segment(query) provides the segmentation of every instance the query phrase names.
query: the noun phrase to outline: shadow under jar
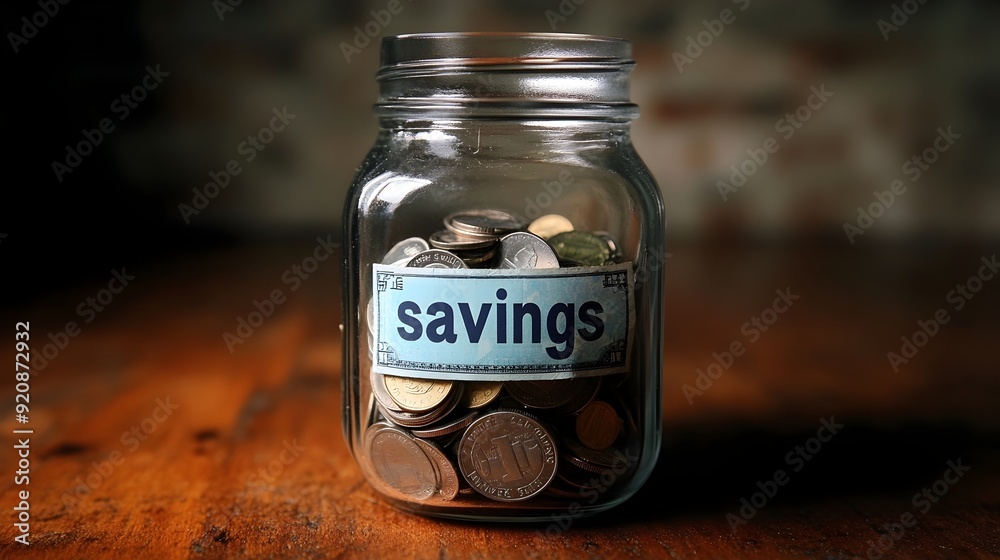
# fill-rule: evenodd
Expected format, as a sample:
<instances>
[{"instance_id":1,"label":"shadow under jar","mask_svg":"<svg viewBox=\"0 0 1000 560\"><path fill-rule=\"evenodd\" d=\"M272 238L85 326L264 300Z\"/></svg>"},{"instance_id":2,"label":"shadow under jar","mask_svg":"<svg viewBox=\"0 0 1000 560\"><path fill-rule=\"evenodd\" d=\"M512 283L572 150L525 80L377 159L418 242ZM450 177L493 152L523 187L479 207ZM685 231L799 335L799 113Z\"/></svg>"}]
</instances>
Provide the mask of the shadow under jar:
<instances>
[{"instance_id":1,"label":"shadow under jar","mask_svg":"<svg viewBox=\"0 0 1000 560\"><path fill-rule=\"evenodd\" d=\"M432 516L483 521L541 521L561 513L574 518L595 514L628 500L648 478L659 453L661 437L661 322L664 250L663 205L659 188L631 144L628 125L639 113L628 97L628 75L634 64L628 40L588 35L447 33L393 36L383 39L381 55L378 139L358 171L347 198L344 216L344 427L346 440L365 478L381 496L404 510Z\"/></svg>"}]
</instances>

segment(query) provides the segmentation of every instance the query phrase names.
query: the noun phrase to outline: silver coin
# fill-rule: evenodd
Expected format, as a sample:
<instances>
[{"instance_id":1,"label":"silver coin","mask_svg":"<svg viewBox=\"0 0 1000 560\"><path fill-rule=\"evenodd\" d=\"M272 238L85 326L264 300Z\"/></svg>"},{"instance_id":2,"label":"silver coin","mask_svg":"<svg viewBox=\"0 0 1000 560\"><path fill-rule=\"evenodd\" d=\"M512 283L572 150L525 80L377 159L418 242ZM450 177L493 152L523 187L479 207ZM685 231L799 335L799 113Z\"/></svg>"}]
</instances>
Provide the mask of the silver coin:
<instances>
[{"instance_id":1,"label":"silver coin","mask_svg":"<svg viewBox=\"0 0 1000 560\"><path fill-rule=\"evenodd\" d=\"M526 225L523 220L508 212L494 209L473 209L451 214L444 219L444 224L446 228L456 233L477 236L496 236L523 229Z\"/></svg>"},{"instance_id":2,"label":"silver coin","mask_svg":"<svg viewBox=\"0 0 1000 560\"><path fill-rule=\"evenodd\" d=\"M458 495L459 487L459 481L457 472L452 462L445 454L442 450L432 443L421 439L413 439L431 461L437 475L437 490L431 498L433 500L451 501Z\"/></svg>"},{"instance_id":3,"label":"silver coin","mask_svg":"<svg viewBox=\"0 0 1000 560\"><path fill-rule=\"evenodd\" d=\"M385 255L382 260L382 264L389 264L396 265L400 261L407 261L422 252L430 249L428 242L419 237L412 237L403 240L394 245Z\"/></svg>"},{"instance_id":4,"label":"silver coin","mask_svg":"<svg viewBox=\"0 0 1000 560\"><path fill-rule=\"evenodd\" d=\"M460 251L464 251L489 248L494 245L498 238L487 239L478 237L471 237L459 234L449 230L441 230L431 235L429 239L430 245L438 249Z\"/></svg>"},{"instance_id":5,"label":"silver coin","mask_svg":"<svg viewBox=\"0 0 1000 560\"><path fill-rule=\"evenodd\" d=\"M559 263L557 255L547 243L540 237L534 234L526 232L514 232L502 238L496 261L498 263L496 268L505 269L544 269L559 268Z\"/></svg>"},{"instance_id":6,"label":"silver coin","mask_svg":"<svg viewBox=\"0 0 1000 560\"><path fill-rule=\"evenodd\" d=\"M597 474L612 473L614 468L624 463L625 459L617 452L605 450L597 451L586 447L572 438L564 438L562 442L565 452L564 459L571 464L582 470Z\"/></svg>"},{"instance_id":7,"label":"silver coin","mask_svg":"<svg viewBox=\"0 0 1000 560\"><path fill-rule=\"evenodd\" d=\"M412 435L422 438L438 438L450 435L459 431L469 426L479 415L479 411L472 411L465 415L444 425L438 425L415 429L411 431Z\"/></svg>"},{"instance_id":8,"label":"silver coin","mask_svg":"<svg viewBox=\"0 0 1000 560\"><path fill-rule=\"evenodd\" d=\"M407 267L420 268L454 269L469 268L462 259L453 253L439 249L431 249L414 256L406 265Z\"/></svg>"},{"instance_id":9,"label":"silver coin","mask_svg":"<svg viewBox=\"0 0 1000 560\"><path fill-rule=\"evenodd\" d=\"M532 416L509 410L499 410L482 415L466 429L458 448L458 463L460 471L471 487L481 494L493 500L508 502L524 500L540 493L551 483L556 473L558 460L556 446L549 430Z\"/></svg>"},{"instance_id":10,"label":"silver coin","mask_svg":"<svg viewBox=\"0 0 1000 560\"><path fill-rule=\"evenodd\" d=\"M410 428L416 428L429 426L445 417L453 411L461 400L463 392L460 388L459 390L451 391L451 396L438 406L426 412L409 412L402 410L397 411L379 404L379 410L385 418L394 424Z\"/></svg>"}]
</instances>

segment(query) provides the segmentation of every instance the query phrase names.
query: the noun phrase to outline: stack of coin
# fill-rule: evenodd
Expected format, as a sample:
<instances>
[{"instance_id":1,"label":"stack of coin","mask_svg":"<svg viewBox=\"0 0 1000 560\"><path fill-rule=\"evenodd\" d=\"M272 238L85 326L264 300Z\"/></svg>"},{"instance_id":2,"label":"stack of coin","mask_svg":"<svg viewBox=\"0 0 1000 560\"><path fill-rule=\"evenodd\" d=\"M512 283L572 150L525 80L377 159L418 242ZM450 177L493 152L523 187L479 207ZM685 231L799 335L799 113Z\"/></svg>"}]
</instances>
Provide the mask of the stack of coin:
<instances>
[{"instance_id":1,"label":"stack of coin","mask_svg":"<svg viewBox=\"0 0 1000 560\"><path fill-rule=\"evenodd\" d=\"M551 499L580 499L583 494L608 489L635 465L628 458L638 451L639 433L623 394L628 374L545 381L495 382L421 379L384 375L371 371L370 381L376 407L365 437L366 456L387 494L411 502L434 503L487 498L505 503L544 497ZM577 231L566 217L545 215L529 224L503 210L479 209L453 213L443 220L446 229L432 233L427 240L417 237L401 240L381 260L386 265L432 268L555 268L571 266L602 266L622 260L621 248L608 233ZM373 325L372 309L368 308L369 325Z\"/></svg>"},{"instance_id":2,"label":"stack of coin","mask_svg":"<svg viewBox=\"0 0 1000 560\"><path fill-rule=\"evenodd\" d=\"M543 494L558 498L570 494L579 498L580 491L610 485L632 466L624 457L634 452L627 443L636 436L636 426L621 419L629 413L622 409L620 396L613 395L614 388L604 387L598 377L551 381L489 382L424 380L372 374L372 387L379 413L367 431L366 452L375 472L392 495L413 501L443 502L455 499L461 486L471 488L483 496L498 501L520 501Z\"/></svg>"},{"instance_id":3,"label":"stack of coin","mask_svg":"<svg viewBox=\"0 0 1000 560\"><path fill-rule=\"evenodd\" d=\"M510 233L522 230L525 225L521 219L514 215L501 210L485 209L475 209L451 214L443 220L444 229L431 234L428 239L428 243L433 248L450 252L459 257L468 268L488 267L495 256L502 237Z\"/></svg>"}]
</instances>

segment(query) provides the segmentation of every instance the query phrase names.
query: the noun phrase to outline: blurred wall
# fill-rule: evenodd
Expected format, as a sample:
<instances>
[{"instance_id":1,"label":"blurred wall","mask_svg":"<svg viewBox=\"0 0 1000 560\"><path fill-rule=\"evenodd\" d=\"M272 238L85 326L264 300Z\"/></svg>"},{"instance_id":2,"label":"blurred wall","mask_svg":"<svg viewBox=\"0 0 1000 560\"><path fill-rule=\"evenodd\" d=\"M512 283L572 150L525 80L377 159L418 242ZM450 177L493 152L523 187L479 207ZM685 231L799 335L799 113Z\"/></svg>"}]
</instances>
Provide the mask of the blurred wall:
<instances>
[{"instance_id":1,"label":"blurred wall","mask_svg":"<svg viewBox=\"0 0 1000 560\"><path fill-rule=\"evenodd\" d=\"M116 157L127 180L179 200L231 157L242 138L263 125L273 107L286 107L298 117L201 219L235 228L286 227L306 222L336 223L352 172L375 137L375 122L370 109L377 95L378 40L382 35L425 31L510 30L584 32L632 38L637 60L632 93L643 112L634 129L635 143L663 187L673 234L707 235L720 228L767 235L840 230L845 221L857 222L857 207L877 202L872 191L888 191L896 178L908 186L872 229L869 237L926 231L996 235L1000 230L1000 180L990 159L1000 153L997 133L1000 54L995 28L1000 10L994 2L782 2L755 0L696 2L521 1L517 2L399 2L400 14L389 14L386 0L344 3L301 0L263 5L246 3L218 13L206 2L145 2L136 21L152 61L174 70L161 114L150 126L120 137ZM952 149L925 165L903 165L932 145L941 128L958 136ZM775 138L777 151L739 187L731 166L755 169L747 161L769 138ZM354 28L379 31L367 46Z\"/></svg>"},{"instance_id":2,"label":"blurred wall","mask_svg":"<svg viewBox=\"0 0 1000 560\"><path fill-rule=\"evenodd\" d=\"M859 225L858 207L880 214L862 232L865 240L917 235L982 238L1000 235L1000 182L993 161L999 152L1000 4L985 1L809 2L746 0L691 2L577 0L428 2L416 0L241 2L237 0L145 0L134 3L68 2L27 37L26 23L40 11L38 2L10 2L3 6L8 31L26 37L6 50L12 79L4 118L17 139L8 148L15 202L3 211L9 223L68 254L66 240L96 256L104 249L152 256L175 247L200 248L213 242L338 229L346 187L377 133L371 106L378 96L375 80L381 36L414 32L477 30L582 32L627 37L634 42L633 96L643 113L634 126L634 141L663 188L673 239L754 238L801 239L818 236L849 244L845 224ZM201 209L194 194L235 159L243 163L224 188ZM53 168L104 122L111 130L68 172ZM286 111L284 126L259 150L244 143L270 123L275 111ZM933 146L941 130L951 137L916 177L911 159ZM882 213L875 192L890 192L895 180L900 188ZM740 187L733 167L754 170ZM142 100L122 100L135 92Z\"/></svg>"}]
</instances>

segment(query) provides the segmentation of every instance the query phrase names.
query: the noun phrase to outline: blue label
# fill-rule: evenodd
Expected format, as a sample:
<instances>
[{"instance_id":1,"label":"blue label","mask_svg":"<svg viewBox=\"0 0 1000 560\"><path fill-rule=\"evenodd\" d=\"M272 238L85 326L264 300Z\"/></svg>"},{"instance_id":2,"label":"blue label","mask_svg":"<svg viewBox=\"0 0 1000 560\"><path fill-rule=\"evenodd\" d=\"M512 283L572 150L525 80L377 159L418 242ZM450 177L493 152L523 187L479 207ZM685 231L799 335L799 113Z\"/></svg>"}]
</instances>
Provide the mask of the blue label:
<instances>
[{"instance_id":1,"label":"blue label","mask_svg":"<svg viewBox=\"0 0 1000 560\"><path fill-rule=\"evenodd\" d=\"M436 379L509 381L514 380L545 380L610 374L628 371L634 319L631 263L610 266L555 269L436 269L373 265L373 313L375 337L374 370L381 374Z\"/></svg>"}]
</instances>

